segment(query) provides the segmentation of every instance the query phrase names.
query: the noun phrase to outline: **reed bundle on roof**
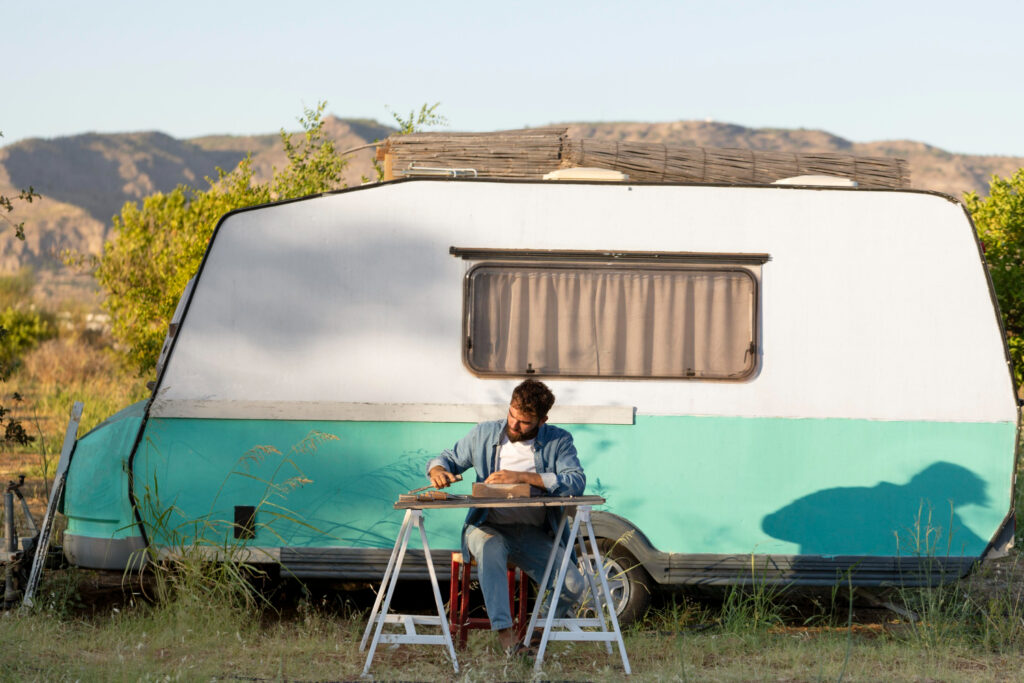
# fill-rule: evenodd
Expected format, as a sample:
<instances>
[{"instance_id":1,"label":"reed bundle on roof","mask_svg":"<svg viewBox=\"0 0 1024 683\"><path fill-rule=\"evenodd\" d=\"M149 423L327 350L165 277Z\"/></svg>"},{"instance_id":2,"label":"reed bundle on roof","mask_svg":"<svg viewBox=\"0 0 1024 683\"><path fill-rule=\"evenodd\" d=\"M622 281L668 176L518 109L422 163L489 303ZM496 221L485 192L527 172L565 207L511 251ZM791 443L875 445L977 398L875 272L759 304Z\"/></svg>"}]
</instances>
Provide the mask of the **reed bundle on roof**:
<instances>
[{"instance_id":1,"label":"reed bundle on roof","mask_svg":"<svg viewBox=\"0 0 1024 683\"><path fill-rule=\"evenodd\" d=\"M867 157L827 152L821 153L764 151L745 149L692 147L676 144L613 141L571 138L564 126L485 133L422 133L392 137L385 141L383 153L390 156L389 165L395 178L413 174L418 167L474 169L480 177L536 179L553 170L570 167L596 167L625 172L631 180L644 181L750 184L770 183L783 178L805 175L827 175L848 178L867 188L899 188L909 186L909 166L903 158Z\"/></svg>"},{"instance_id":2,"label":"reed bundle on roof","mask_svg":"<svg viewBox=\"0 0 1024 683\"><path fill-rule=\"evenodd\" d=\"M540 178L546 173L559 168L562 162L562 149L566 128L541 128L487 133L422 133L388 138L385 149L391 154L395 176L400 177L408 172L410 164L421 167L474 168L480 176L504 178Z\"/></svg>"}]
</instances>

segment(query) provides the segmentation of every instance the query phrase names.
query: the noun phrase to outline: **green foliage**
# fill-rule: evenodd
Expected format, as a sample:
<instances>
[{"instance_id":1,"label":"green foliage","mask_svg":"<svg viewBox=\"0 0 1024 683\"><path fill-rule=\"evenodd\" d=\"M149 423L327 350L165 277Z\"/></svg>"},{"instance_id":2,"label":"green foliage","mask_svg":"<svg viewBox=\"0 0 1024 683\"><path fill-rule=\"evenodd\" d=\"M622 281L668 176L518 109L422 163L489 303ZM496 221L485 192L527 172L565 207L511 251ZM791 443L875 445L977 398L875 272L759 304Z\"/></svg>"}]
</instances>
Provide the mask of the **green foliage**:
<instances>
[{"instance_id":1,"label":"green foliage","mask_svg":"<svg viewBox=\"0 0 1024 683\"><path fill-rule=\"evenodd\" d=\"M1024 169L1020 169L1008 179L992 176L988 198L981 198L975 192L966 193L964 199L985 248L985 253L1001 312L1014 367L1014 374L1018 384L1024 383Z\"/></svg>"},{"instance_id":2,"label":"green foliage","mask_svg":"<svg viewBox=\"0 0 1024 683\"><path fill-rule=\"evenodd\" d=\"M0 312L0 327L5 331L0 340L0 366L9 368L14 365L23 353L45 340L56 336L57 332L54 315L36 310L8 307Z\"/></svg>"},{"instance_id":3,"label":"green foliage","mask_svg":"<svg viewBox=\"0 0 1024 683\"><path fill-rule=\"evenodd\" d=\"M322 114L326 103L319 103L315 109L307 109L299 120L305 131L303 139L296 145L282 130L282 140L289 165L276 173L270 183L256 183L249 157L228 174L219 168L217 180L207 179L209 188L200 190L181 185L169 193L157 193L146 198L140 208L135 202L128 202L113 220L114 239L106 244L95 272L97 280L107 294L104 306L110 314L113 335L127 350L128 359L141 375L152 372L172 315L188 281L197 271L217 222L229 211L270 201L289 199L339 188L346 161L337 155L332 142L324 136Z\"/></svg>"},{"instance_id":4,"label":"green foliage","mask_svg":"<svg viewBox=\"0 0 1024 683\"><path fill-rule=\"evenodd\" d=\"M79 568L72 567L60 572L47 572L46 580L41 582L33 601L31 612L63 622L69 621L82 611L84 606L79 587L83 572Z\"/></svg>"},{"instance_id":5,"label":"green foliage","mask_svg":"<svg viewBox=\"0 0 1024 683\"><path fill-rule=\"evenodd\" d=\"M0 441L6 445L16 445L25 446L34 441L34 437L30 436L25 429L21 421L11 417L7 408L0 406L0 424L3 428L3 433L0 437ZM12 395L12 400L16 403L22 403L23 397L16 392Z\"/></svg>"},{"instance_id":6,"label":"green foliage","mask_svg":"<svg viewBox=\"0 0 1024 683\"><path fill-rule=\"evenodd\" d=\"M97 280L107 293L104 306L110 315L113 336L126 347L130 363L142 374L152 371L172 315L185 286L198 267L217 222L225 213L239 208L270 201L269 186L254 183L251 162L247 157L232 174L219 169L217 181L207 179L210 187L203 192L180 185L170 193L157 193L146 198L141 208L134 202L128 202L113 220L114 239L106 244L95 273Z\"/></svg>"},{"instance_id":7,"label":"green foliage","mask_svg":"<svg viewBox=\"0 0 1024 683\"><path fill-rule=\"evenodd\" d=\"M398 126L398 135L405 135L421 131L427 127L438 125L442 126L448 123L447 118L437 112L440 102L436 102L432 105L423 104L419 111L411 110L407 117L403 117L396 112L388 109Z\"/></svg>"},{"instance_id":8,"label":"green foliage","mask_svg":"<svg viewBox=\"0 0 1024 683\"><path fill-rule=\"evenodd\" d=\"M39 328L47 322L52 323L52 319L46 318L40 314L23 310L30 297L31 291L35 281L33 271L29 268L23 268L16 275L0 276L0 380L6 380L23 352L29 349L39 341L52 335L32 333L44 332Z\"/></svg>"},{"instance_id":9,"label":"green foliage","mask_svg":"<svg viewBox=\"0 0 1024 683\"><path fill-rule=\"evenodd\" d=\"M14 210L16 201L22 201L26 203L30 203L37 199L41 199L41 195L34 191L34 189L31 185L27 190L23 189L18 190L18 194L11 197L0 195L0 210L4 211L0 215L1 220L14 228L16 237L20 240L24 241L25 237L24 230L24 222L16 223L9 218L7 214ZM0 137L4 137L2 131L0 131Z\"/></svg>"},{"instance_id":10,"label":"green foliage","mask_svg":"<svg viewBox=\"0 0 1024 683\"><path fill-rule=\"evenodd\" d=\"M0 381L6 381L11 373L20 362L23 355L41 342L56 336L57 332L55 318L52 314L27 307L26 302L34 282L31 270L22 269L17 275L0 277L0 305L4 306L0 311ZM28 432L20 420L10 416L9 407L0 406L0 443L6 446L26 446L35 440ZM23 397L17 390L10 396L15 404L23 403Z\"/></svg>"},{"instance_id":11,"label":"green foliage","mask_svg":"<svg viewBox=\"0 0 1024 683\"><path fill-rule=\"evenodd\" d=\"M275 175L272 193L274 199L284 199L315 194L331 190L342 186L342 174L348 161L337 155L333 141L324 136L322 116L326 103L321 101L315 109L306 108L303 116L298 119L304 130L303 140L297 145L292 142L291 135L281 128L280 135L289 164L286 168Z\"/></svg>"},{"instance_id":12,"label":"green foliage","mask_svg":"<svg viewBox=\"0 0 1024 683\"><path fill-rule=\"evenodd\" d=\"M448 119L437 112L440 102L436 102L432 105L423 104L419 111L411 110L407 117L403 117L396 112L386 107L399 128L395 135L405 135L420 132L426 127L435 126L444 126L448 124ZM378 159L373 160L378 182L383 182L385 174L385 169ZM364 183L368 180L364 177Z\"/></svg>"},{"instance_id":13,"label":"green foliage","mask_svg":"<svg viewBox=\"0 0 1024 683\"><path fill-rule=\"evenodd\" d=\"M722 630L727 633L739 633L763 630L783 623L787 607L782 599L784 587L766 582L763 571L759 576L756 564L756 555L750 554L750 582L746 585L734 585L726 589L719 619Z\"/></svg>"}]
</instances>

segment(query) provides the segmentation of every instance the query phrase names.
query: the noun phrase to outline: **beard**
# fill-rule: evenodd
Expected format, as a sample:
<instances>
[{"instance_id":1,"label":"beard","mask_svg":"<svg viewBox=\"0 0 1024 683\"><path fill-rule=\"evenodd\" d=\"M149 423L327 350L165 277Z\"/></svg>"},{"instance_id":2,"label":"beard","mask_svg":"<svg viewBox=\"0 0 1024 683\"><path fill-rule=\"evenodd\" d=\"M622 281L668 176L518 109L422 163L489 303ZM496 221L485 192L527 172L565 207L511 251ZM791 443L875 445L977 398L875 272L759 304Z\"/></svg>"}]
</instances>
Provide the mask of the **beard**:
<instances>
[{"instance_id":1,"label":"beard","mask_svg":"<svg viewBox=\"0 0 1024 683\"><path fill-rule=\"evenodd\" d=\"M527 432L519 433L513 433L510 429L507 423L506 424L505 434L509 442L514 443L516 442L530 440L536 437L539 431L540 426L539 424Z\"/></svg>"}]
</instances>

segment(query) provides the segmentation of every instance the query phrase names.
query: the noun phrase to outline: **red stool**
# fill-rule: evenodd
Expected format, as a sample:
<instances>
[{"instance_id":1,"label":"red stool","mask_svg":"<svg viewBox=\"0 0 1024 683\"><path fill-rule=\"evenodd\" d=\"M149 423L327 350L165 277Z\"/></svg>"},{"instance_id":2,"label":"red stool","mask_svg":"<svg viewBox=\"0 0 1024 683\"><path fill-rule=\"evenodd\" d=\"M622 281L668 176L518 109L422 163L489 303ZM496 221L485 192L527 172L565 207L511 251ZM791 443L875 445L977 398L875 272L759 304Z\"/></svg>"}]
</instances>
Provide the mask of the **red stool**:
<instances>
[{"instance_id":1,"label":"red stool","mask_svg":"<svg viewBox=\"0 0 1024 683\"><path fill-rule=\"evenodd\" d=\"M472 629L489 629L492 625L487 617L468 617L470 575L472 566L477 564L472 558L469 564L465 563L461 552L453 552L451 556L451 569L449 615L449 626L455 646L461 649L467 645L468 631ZM509 590L510 610L517 639L521 641L524 637L528 621L527 617L528 601L528 576L517 567L509 566L507 573Z\"/></svg>"}]
</instances>

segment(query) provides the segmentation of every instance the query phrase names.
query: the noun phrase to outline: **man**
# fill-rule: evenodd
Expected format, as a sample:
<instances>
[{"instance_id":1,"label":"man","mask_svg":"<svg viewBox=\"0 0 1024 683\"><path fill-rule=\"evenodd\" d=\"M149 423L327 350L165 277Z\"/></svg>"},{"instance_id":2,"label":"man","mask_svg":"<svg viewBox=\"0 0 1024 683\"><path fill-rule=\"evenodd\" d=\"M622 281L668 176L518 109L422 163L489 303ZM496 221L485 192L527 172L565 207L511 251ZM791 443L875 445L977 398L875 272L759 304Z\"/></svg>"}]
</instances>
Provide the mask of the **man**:
<instances>
[{"instance_id":1,"label":"man","mask_svg":"<svg viewBox=\"0 0 1024 683\"><path fill-rule=\"evenodd\" d=\"M547 417L555 399L548 387L540 381L527 379L514 389L506 419L479 424L452 447L427 463L427 475L436 488L447 487L457 475L473 466L478 480L491 484L527 483L553 496L575 496L583 494L586 481L571 435L565 430L547 424ZM471 508L468 512L462 536L464 558L473 557L477 562L479 579L492 629L497 631L500 645L508 652L514 652L517 645L510 612L506 567L509 560L538 582L542 578L560 518L562 508ZM583 592L583 578L571 562L555 616L563 616ZM557 569L565 551L564 545L555 560Z\"/></svg>"}]
</instances>

